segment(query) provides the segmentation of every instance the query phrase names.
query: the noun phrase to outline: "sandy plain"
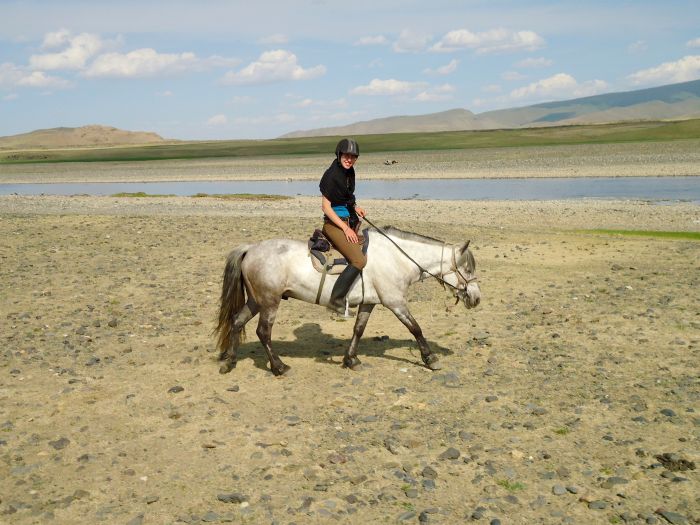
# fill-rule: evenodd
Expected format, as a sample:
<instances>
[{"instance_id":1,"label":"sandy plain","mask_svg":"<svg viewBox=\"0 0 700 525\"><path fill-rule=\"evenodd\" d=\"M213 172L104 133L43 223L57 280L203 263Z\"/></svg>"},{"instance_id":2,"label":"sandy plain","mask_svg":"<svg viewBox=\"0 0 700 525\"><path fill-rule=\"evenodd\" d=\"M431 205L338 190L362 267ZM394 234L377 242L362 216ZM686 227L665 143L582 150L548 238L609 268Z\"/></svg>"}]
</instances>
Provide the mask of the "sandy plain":
<instances>
[{"instance_id":1,"label":"sandy plain","mask_svg":"<svg viewBox=\"0 0 700 525\"><path fill-rule=\"evenodd\" d=\"M700 518L699 444L700 414L700 242L693 240L594 233L593 228L700 232L700 207L687 203L656 204L636 201L370 201L363 203L376 224L388 224L452 242L473 241L483 299L478 309L451 308L439 284L427 280L412 287L411 308L445 368L434 373L422 367L416 345L404 327L383 307L376 308L359 349L364 368L356 373L339 366L353 326L320 307L290 300L282 306L273 333L274 344L291 370L287 377L273 378L251 322L236 370L220 376L212 334L225 255L237 244L274 237L306 238L320 222L318 198L258 202L182 198L42 197L0 196L0 335L0 523L154 523L697 523Z\"/></svg>"}]
</instances>

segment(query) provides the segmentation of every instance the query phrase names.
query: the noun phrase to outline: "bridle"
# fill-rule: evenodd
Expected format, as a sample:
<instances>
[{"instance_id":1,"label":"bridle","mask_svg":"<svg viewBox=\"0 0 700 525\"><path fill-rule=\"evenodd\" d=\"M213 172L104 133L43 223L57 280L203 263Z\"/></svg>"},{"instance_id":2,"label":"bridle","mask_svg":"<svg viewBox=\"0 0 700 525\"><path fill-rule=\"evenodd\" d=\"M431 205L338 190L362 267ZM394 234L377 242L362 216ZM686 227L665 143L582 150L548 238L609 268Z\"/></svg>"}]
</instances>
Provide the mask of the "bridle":
<instances>
[{"instance_id":1,"label":"bridle","mask_svg":"<svg viewBox=\"0 0 700 525\"><path fill-rule=\"evenodd\" d=\"M455 305L461 300L466 302L468 284L477 281L477 277L474 273L470 263L469 277L465 277L458 267L456 255L456 247L452 245L451 267L449 271L443 273L442 269L444 258L444 250L448 243L443 243L440 262L440 276L439 278L423 269L416 263L422 271L437 279L445 290L447 286L451 287L456 300ZM452 285L444 280L444 277L452 273L456 273L458 286ZM470 241L467 241L464 251L467 252Z\"/></svg>"},{"instance_id":2,"label":"bridle","mask_svg":"<svg viewBox=\"0 0 700 525\"><path fill-rule=\"evenodd\" d=\"M456 251L456 247L452 245L452 257L450 270L446 272L442 271L444 256L444 250L448 243L443 243L441 252L440 267L440 275L435 275L424 268L407 253L388 235L380 228L375 225L366 216L361 218L366 221L393 244L399 251L418 267L422 274L425 274L437 280L445 291L449 286L456 300L455 305L461 300L466 304L468 284L477 280L477 276L473 272L473 268L470 268L469 277L465 277L460 270L457 264ZM453 273L457 275L457 286L445 281L444 277ZM470 241L468 241L464 251L467 251Z\"/></svg>"}]
</instances>

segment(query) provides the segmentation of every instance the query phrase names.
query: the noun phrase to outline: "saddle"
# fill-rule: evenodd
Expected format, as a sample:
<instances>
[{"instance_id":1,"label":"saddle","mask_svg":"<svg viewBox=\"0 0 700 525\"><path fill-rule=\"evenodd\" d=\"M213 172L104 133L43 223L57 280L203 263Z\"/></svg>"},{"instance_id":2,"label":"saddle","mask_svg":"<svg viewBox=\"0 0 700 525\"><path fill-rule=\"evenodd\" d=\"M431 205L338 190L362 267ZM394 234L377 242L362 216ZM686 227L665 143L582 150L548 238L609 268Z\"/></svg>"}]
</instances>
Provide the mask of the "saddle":
<instances>
[{"instance_id":1,"label":"saddle","mask_svg":"<svg viewBox=\"0 0 700 525\"><path fill-rule=\"evenodd\" d=\"M308 242L309 251L314 269L320 273L334 275L342 273L348 263L344 256L337 250L333 248L330 242L323 234L321 230L316 229ZM366 255L368 246L369 237L366 233L366 229L358 236L362 246L362 250Z\"/></svg>"},{"instance_id":2,"label":"saddle","mask_svg":"<svg viewBox=\"0 0 700 525\"><path fill-rule=\"evenodd\" d=\"M321 230L316 229L308 242L309 252L313 267L317 271L322 274L315 302L318 305L320 299L326 277L328 274L333 275L340 274L347 267L348 263L344 256L337 250L333 248L330 242L323 234ZM368 246L369 238L366 228L358 237L362 245L362 250L366 255ZM363 285L363 297L364 295L364 283Z\"/></svg>"}]
</instances>

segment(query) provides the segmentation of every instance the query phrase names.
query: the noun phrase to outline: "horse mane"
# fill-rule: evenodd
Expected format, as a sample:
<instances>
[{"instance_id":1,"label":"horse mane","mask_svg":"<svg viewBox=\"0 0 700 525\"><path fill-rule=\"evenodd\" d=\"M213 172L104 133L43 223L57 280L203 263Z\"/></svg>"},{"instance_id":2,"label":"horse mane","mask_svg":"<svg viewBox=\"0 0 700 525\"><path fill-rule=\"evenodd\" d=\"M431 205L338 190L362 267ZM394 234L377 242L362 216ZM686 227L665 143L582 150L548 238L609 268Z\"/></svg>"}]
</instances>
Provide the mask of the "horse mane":
<instances>
[{"instance_id":1,"label":"horse mane","mask_svg":"<svg viewBox=\"0 0 700 525\"><path fill-rule=\"evenodd\" d=\"M437 245L441 245L445 244L443 241L419 234L402 230L389 225L382 228L387 235L396 237L405 240L427 243Z\"/></svg>"}]
</instances>

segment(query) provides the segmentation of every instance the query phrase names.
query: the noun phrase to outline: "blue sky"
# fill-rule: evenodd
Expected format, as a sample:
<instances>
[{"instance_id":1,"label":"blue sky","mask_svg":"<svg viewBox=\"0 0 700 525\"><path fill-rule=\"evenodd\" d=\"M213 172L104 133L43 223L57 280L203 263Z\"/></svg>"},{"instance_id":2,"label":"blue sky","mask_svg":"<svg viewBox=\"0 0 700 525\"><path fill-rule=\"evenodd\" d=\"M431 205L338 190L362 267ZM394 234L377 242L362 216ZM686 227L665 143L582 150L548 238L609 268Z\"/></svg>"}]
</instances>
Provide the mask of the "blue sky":
<instances>
[{"instance_id":1,"label":"blue sky","mask_svg":"<svg viewBox=\"0 0 700 525\"><path fill-rule=\"evenodd\" d=\"M387 116L424 114L461 107L476 112L700 79L700 3L696 0L637 1L393 0L312 0L200 1L0 0L0 137L51 127L102 124L130 130L154 131L167 138L188 139L274 138L290 131L347 124Z\"/></svg>"}]
</instances>

